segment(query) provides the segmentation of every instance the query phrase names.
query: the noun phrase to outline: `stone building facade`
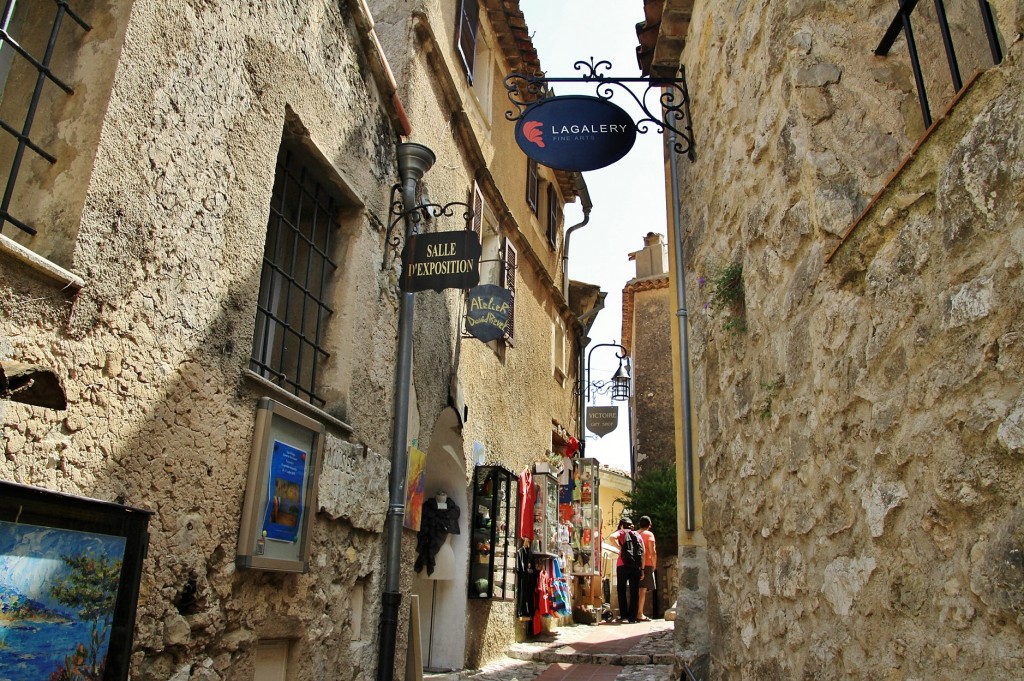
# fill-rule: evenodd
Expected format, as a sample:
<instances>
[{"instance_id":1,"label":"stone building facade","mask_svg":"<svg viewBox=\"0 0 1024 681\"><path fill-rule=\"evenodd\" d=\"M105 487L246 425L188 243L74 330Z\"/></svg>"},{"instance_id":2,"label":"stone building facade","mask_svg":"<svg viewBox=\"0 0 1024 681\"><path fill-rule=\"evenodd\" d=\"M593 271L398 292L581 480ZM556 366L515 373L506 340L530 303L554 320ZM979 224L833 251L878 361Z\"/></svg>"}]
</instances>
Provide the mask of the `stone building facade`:
<instances>
[{"instance_id":1,"label":"stone building facade","mask_svg":"<svg viewBox=\"0 0 1024 681\"><path fill-rule=\"evenodd\" d=\"M679 205L669 207L683 240L690 326L693 401L702 506L696 533L683 533L683 579L679 618L680 644L717 679L914 679L946 675L972 679L1018 678L1024 640L1021 514L1022 458L1021 308L1024 211L1022 12L1018 2L991 2L1003 60L994 67L975 3L946 4L966 88L954 97L932 3L919 3L912 19L935 124L925 125L902 32L887 57L872 54L898 10L889 2L710 3L672 0L657 4L660 36L646 55L649 72L670 75L685 65L697 144L697 161L678 163ZM708 274L723 263L741 266L741 297L716 313L698 314L712 295ZM726 326L735 315L743 318L744 332Z\"/></svg>"},{"instance_id":2,"label":"stone building facade","mask_svg":"<svg viewBox=\"0 0 1024 681\"><path fill-rule=\"evenodd\" d=\"M464 510L475 454L518 471L579 432L573 395L580 310L569 309L563 276L562 204L586 193L581 178L540 169L532 208L527 201L528 167L498 106L500 83L469 82L457 59L455 34L458 3L284 2L259 7L231 2L185 3L169 13L164 2L82 0L69 4L90 30L65 22L50 66L74 92L47 85L34 123L33 142L57 158L51 165L27 151L0 237L0 362L35 365L59 377L68 403L62 411L0 399L1 479L153 510L137 618L131 676L141 679L249 679L258 665L287 670L287 679L370 679L376 672L393 411L399 260L389 241L397 142L408 138L432 148L438 160L419 188L423 203L467 202L479 209L487 280L517 290L514 338L485 345L462 336L462 292L417 293L409 438L428 455L427 487L444 485ZM270 398L326 426L326 443L307 572L296 574L240 569L234 560L259 398ZM513 639L511 603L466 603L464 562L443 612L454 633L446 664L458 668L491 658ZM493 76L520 65L537 66L517 3L481 3L478 63ZM3 115L19 121L38 74L16 60L4 63ZM59 3L20 3L12 32L29 50L39 46ZM414 531L402 535L402 593L414 593ZM402 604L396 669L404 671L409 599ZM426 230L463 229L462 214L431 218ZM5 166L20 152L7 137L0 146ZM322 223L332 224L333 243L323 242Z\"/></svg>"},{"instance_id":3,"label":"stone building facade","mask_svg":"<svg viewBox=\"0 0 1024 681\"><path fill-rule=\"evenodd\" d=\"M636 264L636 276L627 283L623 290L623 308L622 331L623 344L632 359L633 394L632 398L634 478L641 479L645 470L675 466L675 448L672 369L672 357L669 351L672 314L668 272L668 260L664 240L661 235L651 233L646 236L644 248L629 255Z\"/></svg>"}]
</instances>

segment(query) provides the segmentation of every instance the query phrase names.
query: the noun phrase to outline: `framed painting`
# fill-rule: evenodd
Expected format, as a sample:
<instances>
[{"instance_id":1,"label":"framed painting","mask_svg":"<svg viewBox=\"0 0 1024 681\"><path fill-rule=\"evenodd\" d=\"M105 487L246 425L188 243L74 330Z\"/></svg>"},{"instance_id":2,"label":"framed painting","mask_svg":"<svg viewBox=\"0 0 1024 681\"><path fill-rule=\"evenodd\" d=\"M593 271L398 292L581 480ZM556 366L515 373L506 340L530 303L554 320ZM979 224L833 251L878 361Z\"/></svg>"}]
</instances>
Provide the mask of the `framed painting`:
<instances>
[{"instance_id":1,"label":"framed painting","mask_svg":"<svg viewBox=\"0 0 1024 681\"><path fill-rule=\"evenodd\" d=\"M66 680L125 681L128 676L142 566L148 542L148 524L151 513L141 509L0 481L0 677L9 681Z\"/></svg>"}]
</instances>

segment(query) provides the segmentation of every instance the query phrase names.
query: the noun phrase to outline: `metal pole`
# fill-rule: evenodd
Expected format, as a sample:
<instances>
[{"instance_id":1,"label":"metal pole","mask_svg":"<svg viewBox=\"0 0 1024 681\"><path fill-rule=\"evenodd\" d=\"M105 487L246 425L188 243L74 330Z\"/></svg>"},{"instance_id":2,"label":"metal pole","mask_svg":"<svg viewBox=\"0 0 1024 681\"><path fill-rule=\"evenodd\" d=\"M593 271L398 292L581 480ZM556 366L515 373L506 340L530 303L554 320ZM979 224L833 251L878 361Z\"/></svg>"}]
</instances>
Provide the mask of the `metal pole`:
<instances>
[{"instance_id":1,"label":"metal pole","mask_svg":"<svg viewBox=\"0 0 1024 681\"><path fill-rule=\"evenodd\" d=\"M677 160L673 150L676 140L676 133L670 129L668 140L673 215L675 271L676 291L679 307L676 313L680 343L680 358L682 378L682 394L684 457L685 529L689 532L695 531L695 511L692 440L691 433L691 407L687 317L683 237L681 229L679 185Z\"/></svg>"},{"instance_id":2,"label":"metal pole","mask_svg":"<svg viewBox=\"0 0 1024 681\"><path fill-rule=\"evenodd\" d=\"M400 584L402 531L405 507L406 477L408 465L407 443L411 379L414 312L414 294L404 291L401 295L398 325L398 345L395 377L391 467L389 486L389 508L385 526L386 536L385 576L380 627L380 642L377 673L377 681L392 681L393 677L399 609L401 601ZM423 175L435 162L433 151L422 145L414 143L403 143L398 146L399 171L402 182L402 204L405 215L405 242L414 234L417 218L414 209L418 184Z\"/></svg>"}]
</instances>

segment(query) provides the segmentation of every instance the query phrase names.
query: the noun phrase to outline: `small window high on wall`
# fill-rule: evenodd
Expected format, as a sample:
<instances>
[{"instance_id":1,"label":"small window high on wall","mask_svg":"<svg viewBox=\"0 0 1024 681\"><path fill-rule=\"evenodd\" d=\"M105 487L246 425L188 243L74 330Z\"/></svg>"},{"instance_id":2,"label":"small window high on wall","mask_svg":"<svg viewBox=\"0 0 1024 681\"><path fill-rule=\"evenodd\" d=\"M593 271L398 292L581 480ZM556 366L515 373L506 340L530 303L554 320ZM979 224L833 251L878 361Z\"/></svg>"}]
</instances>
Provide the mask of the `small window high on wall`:
<instances>
[{"instance_id":1,"label":"small window high on wall","mask_svg":"<svg viewBox=\"0 0 1024 681\"><path fill-rule=\"evenodd\" d=\"M528 205L534 214L538 214L539 194L539 175L537 162L532 159L528 159L527 164L526 189L526 200Z\"/></svg>"},{"instance_id":2,"label":"small window high on wall","mask_svg":"<svg viewBox=\"0 0 1024 681\"><path fill-rule=\"evenodd\" d=\"M61 267L70 267L78 235L86 193L93 171L100 131L108 109L113 78L116 70L132 5L131 0L103 3L86 0L0 0L0 201L0 235ZM103 18L95 30L90 22Z\"/></svg>"},{"instance_id":3,"label":"small window high on wall","mask_svg":"<svg viewBox=\"0 0 1024 681\"><path fill-rule=\"evenodd\" d=\"M553 184L548 184L547 189L547 205L548 209L547 222L547 238L550 246L553 250L557 246L558 224L559 209L558 200L558 193Z\"/></svg>"},{"instance_id":4,"label":"small window high on wall","mask_svg":"<svg viewBox=\"0 0 1024 681\"><path fill-rule=\"evenodd\" d=\"M456 17L456 35L455 46L463 65L469 83L473 84L474 78L477 38L479 27L479 0L460 0L459 7Z\"/></svg>"}]
</instances>

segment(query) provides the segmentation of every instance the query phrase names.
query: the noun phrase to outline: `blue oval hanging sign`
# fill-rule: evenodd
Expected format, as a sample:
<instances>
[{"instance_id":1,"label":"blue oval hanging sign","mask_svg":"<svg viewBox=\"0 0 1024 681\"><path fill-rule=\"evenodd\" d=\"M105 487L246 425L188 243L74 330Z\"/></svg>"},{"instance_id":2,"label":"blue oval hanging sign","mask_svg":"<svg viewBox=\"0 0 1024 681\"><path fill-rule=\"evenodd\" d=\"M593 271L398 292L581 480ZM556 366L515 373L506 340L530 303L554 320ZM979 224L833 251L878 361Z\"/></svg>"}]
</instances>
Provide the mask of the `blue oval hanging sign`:
<instances>
[{"instance_id":1,"label":"blue oval hanging sign","mask_svg":"<svg viewBox=\"0 0 1024 681\"><path fill-rule=\"evenodd\" d=\"M545 99L531 105L523 113L516 126L515 135L518 144L528 157L549 168L567 171L586 171L605 167L619 160L629 152L636 140L636 127L630 115L618 106L605 99L581 95L567 95Z\"/></svg>"}]
</instances>

